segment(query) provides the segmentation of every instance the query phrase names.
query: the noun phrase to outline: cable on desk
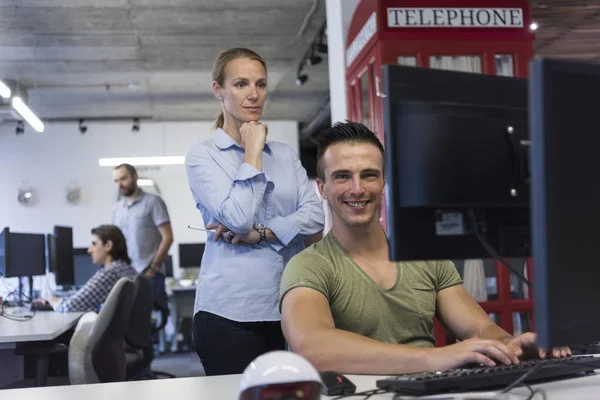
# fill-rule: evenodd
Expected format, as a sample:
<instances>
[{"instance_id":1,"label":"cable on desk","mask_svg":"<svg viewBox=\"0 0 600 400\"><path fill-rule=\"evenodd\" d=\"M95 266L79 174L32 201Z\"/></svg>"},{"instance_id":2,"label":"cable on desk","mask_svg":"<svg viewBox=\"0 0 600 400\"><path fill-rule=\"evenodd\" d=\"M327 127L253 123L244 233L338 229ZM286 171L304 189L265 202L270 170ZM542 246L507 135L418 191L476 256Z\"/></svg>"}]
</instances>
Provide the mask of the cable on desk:
<instances>
[{"instance_id":1,"label":"cable on desk","mask_svg":"<svg viewBox=\"0 0 600 400\"><path fill-rule=\"evenodd\" d=\"M350 394L339 396L334 398L333 400L341 399L351 397L359 396L363 396L363 400L366 400L373 396L378 394L382 394L388 392L387 390L381 389L375 389L371 390Z\"/></svg>"},{"instance_id":2,"label":"cable on desk","mask_svg":"<svg viewBox=\"0 0 600 400\"><path fill-rule=\"evenodd\" d=\"M524 374L512 383L507 386L507 387L498 393L505 394L518 387L523 386L527 387L530 392L530 396L525 400L533 400L537 394L542 394L542 399L546 400L546 394L544 390L540 389L533 390L533 388L528 384L522 382L529 376L540 369L553 367L556 364L546 365L542 364L538 364L524 373ZM575 368L579 370L579 372L584 372L590 368L587 366L568 361L564 361L559 365L563 366L567 366Z\"/></svg>"},{"instance_id":3,"label":"cable on desk","mask_svg":"<svg viewBox=\"0 0 600 400\"><path fill-rule=\"evenodd\" d=\"M477 224L474 209L470 207L469 212L469 218L473 227L476 236L482 246L489 254L493 258L515 274L520 280L524 282L527 286L532 287L532 283L522 274L512 267L510 264L506 263L493 247L486 241L482 232L481 233Z\"/></svg>"},{"instance_id":4,"label":"cable on desk","mask_svg":"<svg viewBox=\"0 0 600 400\"><path fill-rule=\"evenodd\" d=\"M16 315L9 313L5 310L7 309L6 304L9 298L14 295L19 294L26 298L26 303L31 303L31 298L23 293L21 293L17 290L14 290L8 294L0 306L0 316L13 321L21 322L25 322L31 320L36 314L36 310L34 309L31 314L23 315Z\"/></svg>"}]
</instances>

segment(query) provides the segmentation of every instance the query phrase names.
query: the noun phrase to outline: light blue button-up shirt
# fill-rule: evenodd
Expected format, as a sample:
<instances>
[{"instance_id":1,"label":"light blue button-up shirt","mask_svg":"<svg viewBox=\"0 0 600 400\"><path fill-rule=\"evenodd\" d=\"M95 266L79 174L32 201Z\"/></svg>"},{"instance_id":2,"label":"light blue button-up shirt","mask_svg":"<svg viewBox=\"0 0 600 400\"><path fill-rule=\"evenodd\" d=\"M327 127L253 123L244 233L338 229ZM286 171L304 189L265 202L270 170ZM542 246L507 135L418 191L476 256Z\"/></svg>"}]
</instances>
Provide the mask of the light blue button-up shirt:
<instances>
[{"instance_id":1,"label":"light blue button-up shirt","mask_svg":"<svg viewBox=\"0 0 600 400\"><path fill-rule=\"evenodd\" d=\"M211 139L200 143L191 148L186 155L186 169L188 180L196 206L201 212L204 224L221 223L234 232L247 233L258 223L262 223L276 235L279 241L260 244L231 245L221 240L214 242L214 233L209 231L196 290L195 312L205 311L236 321L244 322L265 321L277 321L281 319L278 307L280 282L284 267L290 259L304 248L303 238L323 231L324 215L323 205L293 149L285 144L277 142L267 142L262 154L262 171L243 161L244 151L223 129L217 129Z\"/></svg>"}]
</instances>

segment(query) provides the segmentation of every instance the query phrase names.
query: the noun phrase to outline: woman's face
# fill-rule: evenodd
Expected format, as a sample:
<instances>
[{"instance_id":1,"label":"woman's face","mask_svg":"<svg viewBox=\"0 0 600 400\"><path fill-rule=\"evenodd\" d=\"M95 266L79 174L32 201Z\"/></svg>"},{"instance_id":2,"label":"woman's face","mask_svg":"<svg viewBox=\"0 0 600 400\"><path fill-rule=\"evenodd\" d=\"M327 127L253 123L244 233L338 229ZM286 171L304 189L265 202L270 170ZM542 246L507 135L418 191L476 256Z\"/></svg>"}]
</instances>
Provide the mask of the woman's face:
<instances>
[{"instance_id":1,"label":"woman's face","mask_svg":"<svg viewBox=\"0 0 600 400\"><path fill-rule=\"evenodd\" d=\"M245 58L241 58L230 61L225 68L225 77L223 86L219 86L217 82L213 82L213 91L216 97L222 101L226 121L232 119L240 125L246 122L255 121L259 121L263 111L263 108L267 93L267 81L266 72L261 62Z\"/></svg>"}]
</instances>

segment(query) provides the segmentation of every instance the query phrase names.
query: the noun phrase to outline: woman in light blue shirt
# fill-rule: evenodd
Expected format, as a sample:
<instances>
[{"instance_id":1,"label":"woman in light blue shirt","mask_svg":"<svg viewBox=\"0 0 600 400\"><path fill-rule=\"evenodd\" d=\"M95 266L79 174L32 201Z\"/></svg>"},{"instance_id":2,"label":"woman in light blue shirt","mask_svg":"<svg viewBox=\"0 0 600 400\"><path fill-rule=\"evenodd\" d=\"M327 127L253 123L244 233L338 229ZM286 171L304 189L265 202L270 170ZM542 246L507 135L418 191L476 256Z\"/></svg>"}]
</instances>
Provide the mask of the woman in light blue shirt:
<instances>
[{"instance_id":1,"label":"woman in light blue shirt","mask_svg":"<svg viewBox=\"0 0 600 400\"><path fill-rule=\"evenodd\" d=\"M278 305L280 278L288 260L304 248L306 240L317 237L323 231L324 219L323 205L293 149L282 143L266 141L268 126L259 122L267 93L267 75L265 62L259 55L249 49L235 48L220 53L213 67L213 92L221 104L222 112L217 120L213 137L192 147L186 155L186 170L193 197L207 228L216 230L209 234L203 258L196 292L194 326L194 339L196 350L208 375L241 373L254 358L266 352L285 349L285 341L281 329Z\"/></svg>"}]
</instances>

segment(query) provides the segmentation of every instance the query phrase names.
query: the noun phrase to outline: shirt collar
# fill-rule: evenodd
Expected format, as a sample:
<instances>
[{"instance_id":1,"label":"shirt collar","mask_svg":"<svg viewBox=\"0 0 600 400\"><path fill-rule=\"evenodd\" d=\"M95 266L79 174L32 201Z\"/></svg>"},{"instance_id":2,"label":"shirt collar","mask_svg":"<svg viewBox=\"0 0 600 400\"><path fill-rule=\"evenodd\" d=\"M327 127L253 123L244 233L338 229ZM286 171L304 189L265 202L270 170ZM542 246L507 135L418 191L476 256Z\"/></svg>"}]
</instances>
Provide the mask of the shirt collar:
<instances>
[{"instance_id":1,"label":"shirt collar","mask_svg":"<svg viewBox=\"0 0 600 400\"><path fill-rule=\"evenodd\" d=\"M121 202L122 205L124 206L132 206L138 202L145 196L145 192L140 188L138 188L139 192L139 196L129 205L126 202L126 201L125 197L122 197Z\"/></svg>"},{"instance_id":2,"label":"shirt collar","mask_svg":"<svg viewBox=\"0 0 600 400\"><path fill-rule=\"evenodd\" d=\"M241 146L230 136L221 128L217 128L214 133L212 139L216 146L221 150L225 150L229 148L234 146L241 149ZM267 141L265 144L265 150L269 152L271 151L270 146Z\"/></svg>"}]
</instances>

